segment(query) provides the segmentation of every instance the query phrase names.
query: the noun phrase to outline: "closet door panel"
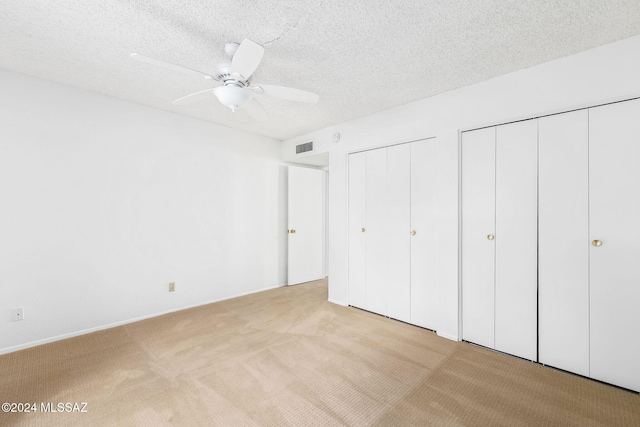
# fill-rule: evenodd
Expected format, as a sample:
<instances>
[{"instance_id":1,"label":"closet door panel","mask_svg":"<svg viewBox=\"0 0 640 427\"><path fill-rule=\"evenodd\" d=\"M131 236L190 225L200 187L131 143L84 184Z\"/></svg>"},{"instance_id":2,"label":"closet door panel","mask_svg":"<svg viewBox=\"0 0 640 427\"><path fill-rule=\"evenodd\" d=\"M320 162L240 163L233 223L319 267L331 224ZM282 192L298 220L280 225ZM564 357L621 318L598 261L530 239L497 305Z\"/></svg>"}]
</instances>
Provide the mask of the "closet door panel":
<instances>
[{"instance_id":1,"label":"closet door panel","mask_svg":"<svg viewBox=\"0 0 640 427\"><path fill-rule=\"evenodd\" d=\"M366 273L367 283L367 294L366 309L383 315L387 315L387 285L388 281L387 272L388 258L387 219L387 175L386 171L387 161L387 149L375 149L367 152L366 179L366 201L367 223L366 231L367 249Z\"/></svg>"},{"instance_id":2,"label":"closet door panel","mask_svg":"<svg viewBox=\"0 0 640 427\"><path fill-rule=\"evenodd\" d=\"M366 153L356 153L349 155L348 196L348 225L348 237L349 241L348 264L348 304L360 308L366 308L366 233L361 230L367 226L366 221Z\"/></svg>"},{"instance_id":3,"label":"closet door panel","mask_svg":"<svg viewBox=\"0 0 640 427\"><path fill-rule=\"evenodd\" d=\"M411 146L411 231L416 233L411 235L411 323L431 329L437 329L438 310L437 301L437 285L435 281L437 276L437 249L436 245L438 216L438 210L436 205L437 177L437 154L436 138L427 140L414 142Z\"/></svg>"},{"instance_id":4,"label":"closet door panel","mask_svg":"<svg viewBox=\"0 0 640 427\"><path fill-rule=\"evenodd\" d=\"M387 148L387 224L386 230L387 236L387 258L388 266L386 287L387 291L387 315L392 318L408 322L410 321L411 290L410 261L411 257L410 248L410 208L411 204L410 193L410 159L411 153L409 144L403 144Z\"/></svg>"},{"instance_id":5,"label":"closet door panel","mask_svg":"<svg viewBox=\"0 0 640 427\"><path fill-rule=\"evenodd\" d=\"M588 153L588 110L580 110L539 119L539 263L538 269L539 281L538 303L539 307L539 362L589 377L589 278Z\"/></svg>"},{"instance_id":6,"label":"closet door panel","mask_svg":"<svg viewBox=\"0 0 640 427\"><path fill-rule=\"evenodd\" d=\"M496 224L495 319L495 349L531 360L537 360L537 120L529 120L500 126L496 130Z\"/></svg>"},{"instance_id":7,"label":"closet door panel","mask_svg":"<svg viewBox=\"0 0 640 427\"><path fill-rule=\"evenodd\" d=\"M591 377L640 392L640 342L637 338L640 321L640 100L634 100L590 109L589 114L590 147L589 160L590 188L590 241L601 241L601 246L590 245L590 337Z\"/></svg>"},{"instance_id":8,"label":"closet door panel","mask_svg":"<svg viewBox=\"0 0 640 427\"><path fill-rule=\"evenodd\" d=\"M494 320L495 240L490 240L487 236L495 234L495 128L488 128L463 133L462 139L462 289L463 339L492 348L494 347Z\"/></svg>"}]
</instances>

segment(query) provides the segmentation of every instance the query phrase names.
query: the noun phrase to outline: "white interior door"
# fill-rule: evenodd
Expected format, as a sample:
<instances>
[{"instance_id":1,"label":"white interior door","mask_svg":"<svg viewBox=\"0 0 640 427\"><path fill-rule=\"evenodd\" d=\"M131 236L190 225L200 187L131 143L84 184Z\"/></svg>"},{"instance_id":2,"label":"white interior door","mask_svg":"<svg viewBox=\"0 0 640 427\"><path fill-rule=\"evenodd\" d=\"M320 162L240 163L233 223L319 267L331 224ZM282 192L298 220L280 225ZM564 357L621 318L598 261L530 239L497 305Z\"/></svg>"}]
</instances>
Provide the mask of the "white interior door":
<instances>
[{"instance_id":1,"label":"white interior door","mask_svg":"<svg viewBox=\"0 0 640 427\"><path fill-rule=\"evenodd\" d=\"M539 313L538 336L539 344L539 362L589 377L589 269L588 160L589 154L588 113L586 109L539 119L539 267L538 309Z\"/></svg>"},{"instance_id":2,"label":"white interior door","mask_svg":"<svg viewBox=\"0 0 640 427\"><path fill-rule=\"evenodd\" d=\"M591 377L640 392L640 342L637 338L640 319L640 102L635 100L589 109L589 136L590 140L589 167L590 241L601 241L601 246L590 245L590 337Z\"/></svg>"},{"instance_id":3,"label":"white interior door","mask_svg":"<svg viewBox=\"0 0 640 427\"><path fill-rule=\"evenodd\" d=\"M366 153L356 153L349 155L348 196L349 205L348 210L348 237L349 241L348 264L348 304L360 308L366 308L366 226Z\"/></svg>"},{"instance_id":4,"label":"white interior door","mask_svg":"<svg viewBox=\"0 0 640 427\"><path fill-rule=\"evenodd\" d=\"M495 306L494 302L495 280L495 208L495 127L462 133L462 291L463 331L463 339L494 349L494 320Z\"/></svg>"},{"instance_id":5,"label":"white interior door","mask_svg":"<svg viewBox=\"0 0 640 427\"><path fill-rule=\"evenodd\" d=\"M537 120L529 120L496 127L496 165L495 196L496 216L495 245L495 349L531 360L537 360Z\"/></svg>"},{"instance_id":6,"label":"white interior door","mask_svg":"<svg viewBox=\"0 0 640 427\"><path fill-rule=\"evenodd\" d=\"M324 171L316 169L288 166L288 173L288 284L293 285L323 278L324 232Z\"/></svg>"},{"instance_id":7,"label":"white interior door","mask_svg":"<svg viewBox=\"0 0 640 427\"><path fill-rule=\"evenodd\" d=\"M367 303L366 310L385 315L387 314L387 268L388 262L387 241L387 153L387 149L377 149L366 152L367 163L366 168L366 212L367 218L366 235L366 271Z\"/></svg>"},{"instance_id":8,"label":"white interior door","mask_svg":"<svg viewBox=\"0 0 640 427\"><path fill-rule=\"evenodd\" d=\"M388 265L387 274L387 316L396 319L407 322L411 321L411 284L410 267L411 255L410 251L411 201L411 194L410 190L411 180L410 164L411 148L410 144L403 144L387 148L387 223L386 231L387 235L387 261Z\"/></svg>"},{"instance_id":9,"label":"white interior door","mask_svg":"<svg viewBox=\"0 0 640 427\"><path fill-rule=\"evenodd\" d=\"M434 330L437 329L438 310L437 279L437 239L438 209L436 204L438 163L436 139L430 139L411 143L411 236L410 241L411 263L410 267L411 275L411 323Z\"/></svg>"}]
</instances>

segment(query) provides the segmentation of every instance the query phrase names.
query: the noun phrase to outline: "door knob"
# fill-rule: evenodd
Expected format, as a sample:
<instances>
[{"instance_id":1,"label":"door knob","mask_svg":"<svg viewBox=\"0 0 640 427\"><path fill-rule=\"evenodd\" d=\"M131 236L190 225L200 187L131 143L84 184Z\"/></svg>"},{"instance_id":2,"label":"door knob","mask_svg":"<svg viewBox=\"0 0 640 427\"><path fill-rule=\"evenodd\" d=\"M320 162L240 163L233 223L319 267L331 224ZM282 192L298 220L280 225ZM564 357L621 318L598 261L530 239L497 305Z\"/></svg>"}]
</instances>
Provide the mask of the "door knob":
<instances>
[{"instance_id":1,"label":"door knob","mask_svg":"<svg viewBox=\"0 0 640 427\"><path fill-rule=\"evenodd\" d=\"M361 227L361 232L365 233L364 232L366 231L364 227L362 229Z\"/></svg>"},{"instance_id":2,"label":"door knob","mask_svg":"<svg viewBox=\"0 0 640 427\"><path fill-rule=\"evenodd\" d=\"M592 243L593 246L597 247L602 246L602 241L598 240L593 240Z\"/></svg>"},{"instance_id":3,"label":"door knob","mask_svg":"<svg viewBox=\"0 0 640 427\"><path fill-rule=\"evenodd\" d=\"M489 234L487 237L488 240L494 240L495 236L493 234Z\"/></svg>"},{"instance_id":4,"label":"door knob","mask_svg":"<svg viewBox=\"0 0 640 427\"><path fill-rule=\"evenodd\" d=\"M295 229L291 229L289 232L292 234L296 233L296 230Z\"/></svg>"},{"instance_id":5,"label":"door knob","mask_svg":"<svg viewBox=\"0 0 640 427\"><path fill-rule=\"evenodd\" d=\"M412 233L411 234L412 236L416 235L416 231L414 230L410 232Z\"/></svg>"}]
</instances>

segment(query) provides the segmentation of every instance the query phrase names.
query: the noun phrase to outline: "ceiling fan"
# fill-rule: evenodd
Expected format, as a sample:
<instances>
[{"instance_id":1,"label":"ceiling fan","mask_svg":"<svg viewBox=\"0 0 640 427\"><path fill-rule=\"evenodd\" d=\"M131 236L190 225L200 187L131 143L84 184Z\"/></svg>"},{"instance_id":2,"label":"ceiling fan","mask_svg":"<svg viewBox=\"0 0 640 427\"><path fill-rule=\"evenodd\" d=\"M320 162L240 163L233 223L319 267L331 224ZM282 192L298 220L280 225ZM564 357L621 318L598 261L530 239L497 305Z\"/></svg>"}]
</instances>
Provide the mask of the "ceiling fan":
<instances>
[{"instance_id":1,"label":"ceiling fan","mask_svg":"<svg viewBox=\"0 0 640 427\"><path fill-rule=\"evenodd\" d=\"M209 97L212 92L221 103L235 112L238 108L245 108L249 114L258 119L265 119L267 114L261 104L254 98L254 93L292 101L315 103L320 99L318 94L298 89L281 86L272 85L254 84L251 80L252 75L260 63L264 52L264 47L246 38L242 43L227 43L224 49L226 54L231 57L231 61L222 63L217 66L213 74L209 74L196 70L134 53L130 55L133 59L213 81L216 87L190 94L173 101L177 105L184 105L205 97Z\"/></svg>"}]
</instances>

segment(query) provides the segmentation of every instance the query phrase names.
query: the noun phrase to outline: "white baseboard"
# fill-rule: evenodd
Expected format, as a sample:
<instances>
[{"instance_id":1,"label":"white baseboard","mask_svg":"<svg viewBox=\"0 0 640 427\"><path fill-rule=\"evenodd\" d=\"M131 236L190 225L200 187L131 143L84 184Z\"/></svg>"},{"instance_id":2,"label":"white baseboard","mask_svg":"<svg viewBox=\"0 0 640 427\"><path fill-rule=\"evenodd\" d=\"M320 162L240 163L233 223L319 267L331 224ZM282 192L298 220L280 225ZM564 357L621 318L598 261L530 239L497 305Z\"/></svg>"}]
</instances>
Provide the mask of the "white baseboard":
<instances>
[{"instance_id":1,"label":"white baseboard","mask_svg":"<svg viewBox=\"0 0 640 427\"><path fill-rule=\"evenodd\" d=\"M340 305L343 306L347 306L347 304L341 301L339 301L332 299L329 298L328 301L334 304Z\"/></svg>"},{"instance_id":2,"label":"white baseboard","mask_svg":"<svg viewBox=\"0 0 640 427\"><path fill-rule=\"evenodd\" d=\"M282 287L287 285L276 285L234 295L173 309L112 323L82 330L60 335L0 349L0 355L9 353L37 346L74 337L83 335L128 324L147 319L160 316L171 313L201 306L239 297L261 292Z\"/></svg>"},{"instance_id":3,"label":"white baseboard","mask_svg":"<svg viewBox=\"0 0 640 427\"><path fill-rule=\"evenodd\" d=\"M445 332L437 331L436 330L436 334L441 337L451 340L456 341L460 341L457 335L449 334Z\"/></svg>"}]
</instances>

